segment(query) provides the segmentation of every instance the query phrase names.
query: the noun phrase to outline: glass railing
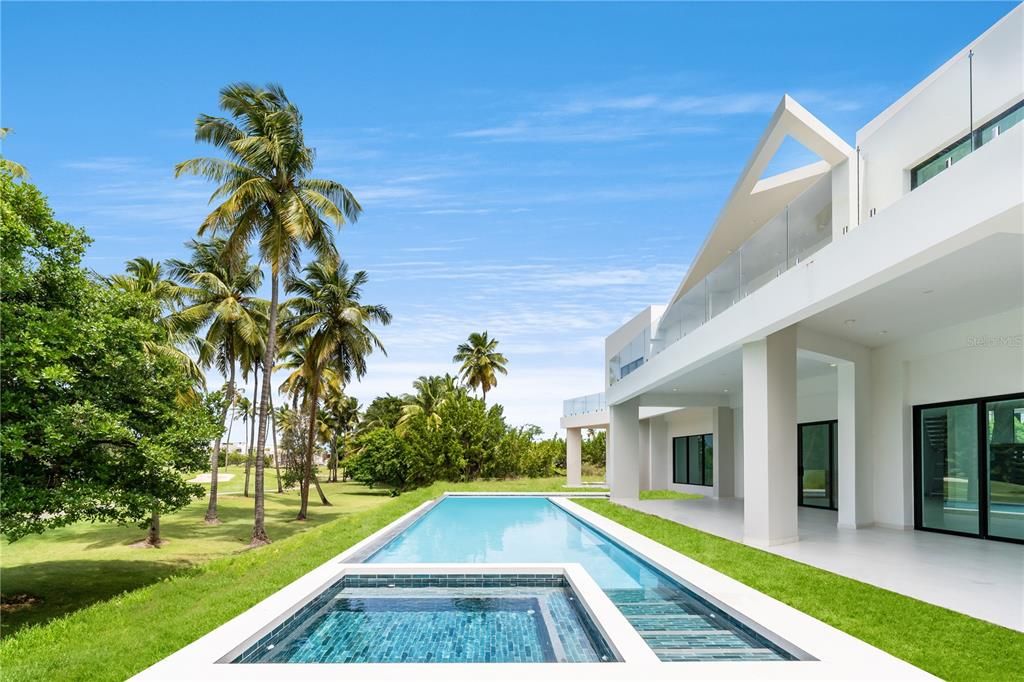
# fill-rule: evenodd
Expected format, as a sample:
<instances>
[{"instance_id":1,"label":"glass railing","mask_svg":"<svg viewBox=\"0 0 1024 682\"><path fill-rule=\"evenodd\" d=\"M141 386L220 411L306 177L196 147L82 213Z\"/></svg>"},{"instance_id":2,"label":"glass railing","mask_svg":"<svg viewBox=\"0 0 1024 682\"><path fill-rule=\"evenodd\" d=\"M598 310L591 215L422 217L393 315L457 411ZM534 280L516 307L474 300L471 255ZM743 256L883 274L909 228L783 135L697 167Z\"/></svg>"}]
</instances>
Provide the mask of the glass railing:
<instances>
[{"instance_id":1,"label":"glass railing","mask_svg":"<svg viewBox=\"0 0 1024 682\"><path fill-rule=\"evenodd\" d=\"M601 392L569 399L563 401L563 416L567 417L572 416L588 414L602 411L607 409L605 394Z\"/></svg>"},{"instance_id":2,"label":"glass railing","mask_svg":"<svg viewBox=\"0 0 1024 682\"><path fill-rule=\"evenodd\" d=\"M831 173L827 173L763 226L673 304L662 318L657 338L653 339L648 357L663 350L819 250L832 240Z\"/></svg>"},{"instance_id":3,"label":"glass railing","mask_svg":"<svg viewBox=\"0 0 1024 682\"><path fill-rule=\"evenodd\" d=\"M650 339L651 332L650 328L645 328L634 337L626 346L610 359L608 364L609 376L609 385L615 383L640 367L649 359L651 350Z\"/></svg>"}]
</instances>

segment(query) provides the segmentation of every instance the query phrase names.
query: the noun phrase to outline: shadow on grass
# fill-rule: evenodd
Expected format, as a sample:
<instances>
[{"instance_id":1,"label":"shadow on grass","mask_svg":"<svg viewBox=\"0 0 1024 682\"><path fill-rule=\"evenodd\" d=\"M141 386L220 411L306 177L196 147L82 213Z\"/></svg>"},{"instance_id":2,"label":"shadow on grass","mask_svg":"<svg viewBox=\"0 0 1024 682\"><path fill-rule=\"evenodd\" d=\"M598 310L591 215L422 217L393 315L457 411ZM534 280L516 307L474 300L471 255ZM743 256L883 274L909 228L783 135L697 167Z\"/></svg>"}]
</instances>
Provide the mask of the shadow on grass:
<instances>
[{"instance_id":1,"label":"shadow on grass","mask_svg":"<svg viewBox=\"0 0 1024 682\"><path fill-rule=\"evenodd\" d=\"M152 584L174 575L188 573L193 567L188 561L168 561L112 560L91 560L49 561L10 567L3 569L3 594L5 599L17 595L27 594L42 600L34 605L9 610L5 607L0 625L0 635L6 637L26 626L40 624L128 591Z\"/></svg>"}]
</instances>

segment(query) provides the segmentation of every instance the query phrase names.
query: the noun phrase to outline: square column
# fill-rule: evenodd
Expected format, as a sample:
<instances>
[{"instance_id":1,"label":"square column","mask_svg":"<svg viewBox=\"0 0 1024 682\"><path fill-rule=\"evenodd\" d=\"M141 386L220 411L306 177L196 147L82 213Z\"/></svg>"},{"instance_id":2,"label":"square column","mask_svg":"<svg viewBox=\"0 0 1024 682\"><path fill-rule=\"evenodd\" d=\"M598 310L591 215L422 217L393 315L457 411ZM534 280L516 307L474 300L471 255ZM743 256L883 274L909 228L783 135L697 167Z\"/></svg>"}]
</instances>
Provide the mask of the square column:
<instances>
[{"instance_id":1,"label":"square column","mask_svg":"<svg viewBox=\"0 0 1024 682\"><path fill-rule=\"evenodd\" d=\"M853 529L873 525L873 478L870 441L872 435L870 423L871 399L870 379L871 371L868 353L864 353L863 358L855 362L839 362L837 369L838 407L837 457L838 497L838 527Z\"/></svg>"},{"instance_id":2,"label":"square column","mask_svg":"<svg viewBox=\"0 0 1024 682\"><path fill-rule=\"evenodd\" d=\"M609 406L609 436L610 448L607 475L612 498L635 500L639 498L640 471L639 400L635 398L617 405Z\"/></svg>"},{"instance_id":3,"label":"square column","mask_svg":"<svg viewBox=\"0 0 1024 682\"><path fill-rule=\"evenodd\" d=\"M566 431L566 457L567 485L571 487L579 487L582 483L582 437L581 428L568 428Z\"/></svg>"},{"instance_id":4,"label":"square column","mask_svg":"<svg viewBox=\"0 0 1024 682\"><path fill-rule=\"evenodd\" d=\"M742 350L744 474L744 542L765 547L798 540L797 501L796 351L796 327L792 326L761 339L744 345Z\"/></svg>"},{"instance_id":5,"label":"square column","mask_svg":"<svg viewBox=\"0 0 1024 682\"><path fill-rule=\"evenodd\" d=\"M640 421L639 428L639 490L652 490L651 479L652 454L651 452L651 419Z\"/></svg>"},{"instance_id":6,"label":"square column","mask_svg":"<svg viewBox=\"0 0 1024 682\"><path fill-rule=\"evenodd\" d=\"M733 410L728 407L714 407L713 412L713 444L714 452L713 456L715 489L718 497L733 497L735 493L734 482L734 471L735 459L733 437Z\"/></svg>"}]
</instances>

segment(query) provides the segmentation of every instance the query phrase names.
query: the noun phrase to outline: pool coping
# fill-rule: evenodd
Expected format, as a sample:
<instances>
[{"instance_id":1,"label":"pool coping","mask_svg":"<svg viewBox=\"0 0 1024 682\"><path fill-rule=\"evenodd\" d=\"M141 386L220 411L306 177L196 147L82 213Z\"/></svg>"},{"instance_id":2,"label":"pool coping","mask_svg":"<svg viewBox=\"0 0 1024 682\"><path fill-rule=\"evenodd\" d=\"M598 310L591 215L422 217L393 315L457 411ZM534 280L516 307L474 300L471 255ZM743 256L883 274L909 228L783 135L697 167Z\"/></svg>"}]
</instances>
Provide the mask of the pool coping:
<instances>
[{"instance_id":1,"label":"pool coping","mask_svg":"<svg viewBox=\"0 0 1024 682\"><path fill-rule=\"evenodd\" d=\"M572 497L608 497L601 493L449 493L425 502L199 639L136 675L132 680L245 680L249 682L302 678L313 681L341 679L410 680L457 682L475 680L564 680L568 674L585 676L590 680L676 680L685 669L686 678L726 680L750 679L777 680L934 679L931 675L878 649L565 498ZM288 617L347 572L365 574L394 573L522 573L562 571L584 602L596 626L624 662L584 663L377 663L317 664L217 664L255 635ZM733 661L662 663L580 564L375 564L351 563L355 558L369 556L415 522L446 497L488 497L503 496L544 497L574 517L622 545L758 633L771 633L769 639L805 653L811 660L755 662ZM642 651L633 650L638 640Z\"/></svg>"}]
</instances>

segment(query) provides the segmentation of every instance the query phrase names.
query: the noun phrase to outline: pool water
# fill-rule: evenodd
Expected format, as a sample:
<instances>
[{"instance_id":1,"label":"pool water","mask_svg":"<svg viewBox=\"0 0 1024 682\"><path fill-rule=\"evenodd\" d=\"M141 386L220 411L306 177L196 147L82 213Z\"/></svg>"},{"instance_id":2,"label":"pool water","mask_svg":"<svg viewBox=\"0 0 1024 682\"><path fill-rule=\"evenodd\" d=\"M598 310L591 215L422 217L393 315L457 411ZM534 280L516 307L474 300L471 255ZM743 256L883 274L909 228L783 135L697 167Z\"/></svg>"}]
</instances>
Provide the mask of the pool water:
<instances>
[{"instance_id":1,"label":"pool water","mask_svg":"<svg viewBox=\"0 0 1024 682\"><path fill-rule=\"evenodd\" d=\"M582 565L662 661L755 660L790 660L794 657L677 583L631 552L542 497L447 497L365 561L374 563L578 563Z\"/></svg>"},{"instance_id":2,"label":"pool water","mask_svg":"<svg viewBox=\"0 0 1024 682\"><path fill-rule=\"evenodd\" d=\"M348 576L326 590L231 661L237 663L335 663L604 662L616 659L562 576L386 576Z\"/></svg>"}]
</instances>

